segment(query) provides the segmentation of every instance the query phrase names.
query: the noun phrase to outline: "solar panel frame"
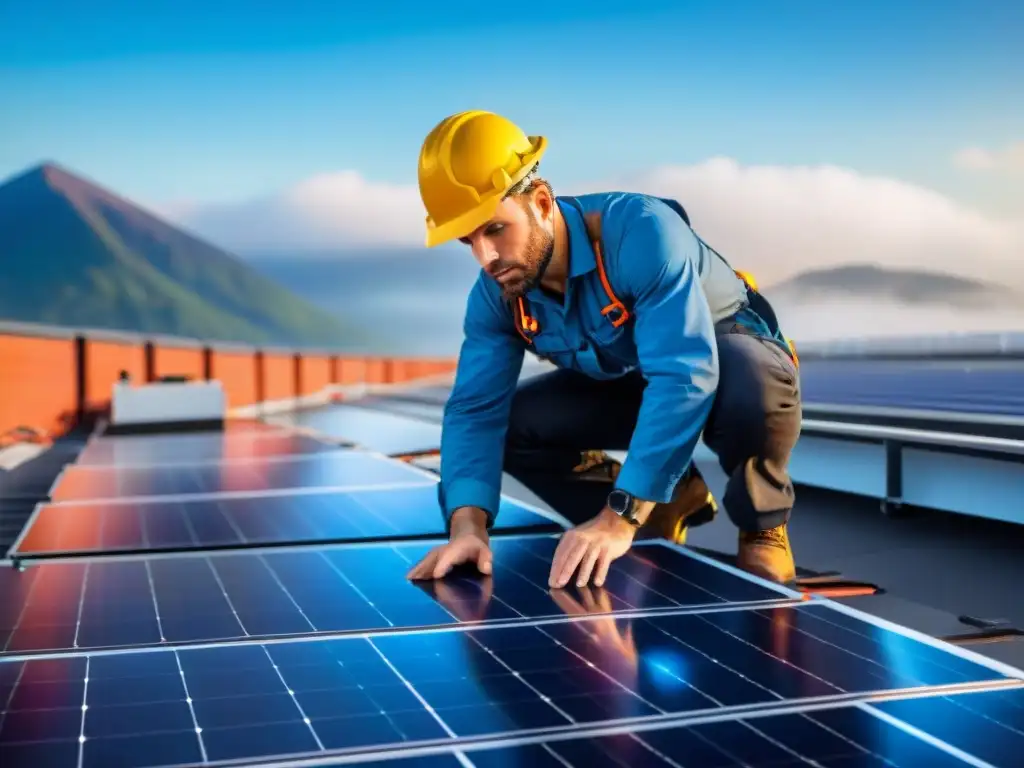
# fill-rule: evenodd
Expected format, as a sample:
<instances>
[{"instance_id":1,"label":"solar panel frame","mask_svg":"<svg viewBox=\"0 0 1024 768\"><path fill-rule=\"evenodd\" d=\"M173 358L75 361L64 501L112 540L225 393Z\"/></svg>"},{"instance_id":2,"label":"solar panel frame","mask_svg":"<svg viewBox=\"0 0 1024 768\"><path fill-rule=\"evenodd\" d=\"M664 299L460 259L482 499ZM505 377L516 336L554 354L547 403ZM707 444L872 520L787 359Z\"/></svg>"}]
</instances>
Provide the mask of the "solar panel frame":
<instances>
[{"instance_id":1,"label":"solar panel frame","mask_svg":"<svg viewBox=\"0 0 1024 768\"><path fill-rule=\"evenodd\" d=\"M321 547L290 547L269 551L255 550L95 559L41 565L12 576L0 573L0 597L14 591L13 579L26 579L24 605L17 615L6 614L0 601L0 658L56 655L84 649L105 650L174 645L185 647L220 642L246 642L299 636L391 633L478 625L507 626L533 622L552 623L602 609L624 617L684 613L791 604L803 600L801 593L781 586L739 579L711 564L651 541L638 543L635 551L614 563L605 587L599 590L568 588L551 594L545 581L558 537L548 534L518 534L493 539L494 569L490 578L452 576L442 582L408 583L407 568L443 539ZM184 587L195 596L185 605L176 597ZM133 619L116 624L123 608ZM81 584L73 594L64 584Z\"/></svg>"},{"instance_id":2,"label":"solar panel frame","mask_svg":"<svg viewBox=\"0 0 1024 768\"><path fill-rule=\"evenodd\" d=\"M863 766L859 761L846 762L843 758L871 756L869 747L879 743L907 758L893 763L893 752L881 752L890 768L917 768L922 765L988 767L1010 763L984 762L988 754L1020 756L1020 746L1013 739L981 745L979 757L955 745L966 738L965 729L954 724L953 739L947 726L941 739L907 721L891 717L882 708L890 702L899 706L992 696L992 692L961 692L946 698L933 692L905 695L897 699L878 697L870 703L806 705L797 709L755 712L743 717L695 718L685 723L659 721L589 728L576 733L557 734L548 739L525 737L496 740L481 739L450 745L409 746L385 751L298 760L263 759L253 761L252 765L297 768L308 766L359 764L368 768L466 768L505 768L511 765L529 765L535 768L561 768L568 766L611 768L634 763L636 752L624 755L626 744L637 746L646 766L701 766L710 762L717 768L772 768L796 766L790 759L783 763L779 750L800 755L806 765L831 766Z\"/></svg>"},{"instance_id":3,"label":"solar panel frame","mask_svg":"<svg viewBox=\"0 0 1024 768\"><path fill-rule=\"evenodd\" d=\"M317 450L274 453L257 456L235 456L227 458L193 458L169 461L104 464L90 464L74 463L66 465L64 469L65 476L70 472L93 473L97 474L112 473L134 473L160 469L174 469L214 465L218 466L251 463L268 463L302 461L321 457L325 454L337 454L368 453L354 446L340 444L336 445L317 441Z\"/></svg>"},{"instance_id":4,"label":"solar panel frame","mask_svg":"<svg viewBox=\"0 0 1024 768\"><path fill-rule=\"evenodd\" d=\"M203 759L218 766L239 758L260 764L338 764L338 759L409 755L411 749L439 749L594 737L600 733L650 731L670 725L694 725L837 708L917 696L1024 687L1024 678L1005 678L988 663L974 662L967 680L955 680L952 674L930 680L912 678L912 685L855 683L852 691L838 680L821 678L835 693L787 696L775 689L781 678L769 674L759 681L733 667L746 640L738 635L698 639L693 633L669 638L696 652L684 660L686 679L669 688L631 682L613 656L604 656L576 630L601 618L550 625L561 636L552 636L544 627L480 628L417 634L278 642L244 646L226 645L82 655L60 660L0 661L0 680L30 680L26 694L9 683L9 706L16 712L25 698L65 707L27 721L37 729L62 729L69 749L79 734L88 737L76 747L112 746L102 741L112 721L107 707L132 705L142 711L159 701L186 701L194 728L189 728L184 706L178 705L178 737L152 735L169 729L168 711L152 714L159 722L149 721L149 746L169 751L197 741ZM815 661L820 651L842 651L821 638L819 644L795 653L800 660ZM261 735L274 744L243 755L243 730L252 740ZM941 651L940 659L966 657L934 641L914 647ZM602 692L629 706L611 712L599 706ZM820 602L775 611L830 611L830 605ZM836 664L831 668L849 681L862 680L857 670ZM511 705L518 719L514 728L505 728L499 716ZM280 715L287 709L288 719L255 721L256 713ZM506 706L497 712L489 703L495 695ZM462 658L450 648L452 643L470 650ZM90 714L99 720L99 732L88 729ZM566 668L553 655L576 659ZM736 641L731 651L720 643L730 637ZM884 656L888 637L875 644ZM728 691L732 704L715 699ZM68 681L56 687L46 687L51 680ZM473 687L488 679L488 691Z\"/></svg>"},{"instance_id":5,"label":"solar panel frame","mask_svg":"<svg viewBox=\"0 0 1024 768\"><path fill-rule=\"evenodd\" d=\"M334 469L341 474L361 462L366 471L392 472L396 479L359 485L401 484L401 476L419 480L430 478L436 480L437 476L422 469L367 451L340 448L335 450L299 455L290 455L222 462L196 462L142 466L93 468L81 470L72 465L65 468L54 483L48 498L51 504L73 504L107 500L116 501L130 499L134 502L154 498L178 498L225 493L249 493L255 490L276 490L284 488L314 487L319 483L324 487L343 487L349 483L326 482L312 476L305 481L301 474L305 469L309 473L330 474ZM286 476L269 488L263 481L266 474L275 471ZM253 487L218 488L217 481L243 486L246 481ZM293 467L299 478L287 478L288 473ZM247 468L251 469L252 478L242 478ZM123 489L126 485L135 485L139 490ZM193 486L197 490L171 490Z\"/></svg>"},{"instance_id":6,"label":"solar panel frame","mask_svg":"<svg viewBox=\"0 0 1024 768\"><path fill-rule=\"evenodd\" d=\"M150 434L102 436L94 432L90 434L76 459L76 466L114 466L125 465L116 458L117 453L147 454L151 456L145 464L158 464L167 462L159 456L185 454L187 459L194 459L197 446L222 446L229 443L240 444L254 444L287 438L308 446L321 445L330 448L341 446L339 441L304 430L268 424L265 430L220 432L216 431L187 432L155 435ZM113 454L109 458L102 454ZM288 453L295 451L282 451Z\"/></svg>"},{"instance_id":7,"label":"solar panel frame","mask_svg":"<svg viewBox=\"0 0 1024 768\"><path fill-rule=\"evenodd\" d=\"M389 454L400 454L439 449L442 425L434 421L349 405L331 405L315 411L289 415L281 419L280 424L307 429L326 439L330 438L347 440L363 448ZM351 423L345 424L346 419Z\"/></svg>"},{"instance_id":8,"label":"solar panel frame","mask_svg":"<svg viewBox=\"0 0 1024 768\"><path fill-rule=\"evenodd\" d=\"M293 501L304 498L330 498L332 502L348 499L386 524L388 520L366 505L368 500L383 503L373 495L393 493L394 497L436 487L440 479L435 474L411 464L401 463L423 477L423 481L400 485L396 484L285 489L258 493L223 493L177 497L150 497L140 500L128 498L37 504L24 528L7 551L7 559L18 565L94 557L122 557L139 554L178 553L247 548L276 548L300 545L355 543L369 539L387 541L400 539L415 540L435 537L444 534L443 518L433 492L426 495L431 506L424 506L424 516L414 518L427 526L432 519L437 528L426 528L412 533L395 528L394 533L371 534L349 519L320 520L320 523L348 524L350 532L330 536L315 534L290 537L265 537L261 540L246 535L224 509L234 503L251 504L261 499ZM64 531L57 523L40 522L44 515L74 519L90 509L101 519L91 531L102 537L104 515L111 510L121 510L124 516L136 515L142 541L138 546L104 547L101 542L89 547L53 547L25 549L24 545L44 527ZM495 536L524 531L548 532L565 529L567 521L558 513L502 495L502 510ZM146 543L146 508L166 513L159 523L186 529L192 540L179 539L160 545ZM207 526L223 523L219 543L203 542L194 529L195 521ZM241 509L250 516L247 525L263 516L262 522L269 524L275 519L271 509ZM219 519L201 513L200 505L215 501ZM523 524L512 526L508 521L514 515L525 516ZM188 509L179 520L169 519L170 513ZM225 533L231 527L234 538Z\"/></svg>"},{"instance_id":9,"label":"solar panel frame","mask_svg":"<svg viewBox=\"0 0 1024 768\"><path fill-rule=\"evenodd\" d=\"M229 724L238 725L241 721L242 729L250 740L263 739L277 748L289 738L302 738L295 735L308 732L304 738L318 748L305 753L298 751L270 753L267 749L256 749L254 756L245 758L245 765L281 766L318 765L338 765L358 762L365 765L369 759L383 766L383 761L400 768L409 765L409 761L432 755L442 759L446 755L455 755L455 765L472 765L474 757L484 757L487 749L499 751L546 744L560 744L562 749L570 749L572 744L580 745L583 739L592 739L615 734L623 738L634 738L627 735L635 733L664 735L671 745L677 743L684 727L690 729L716 725L723 729L748 727L742 723L756 721L761 729L770 729L772 723L778 723L785 717L796 718L791 722L803 722L815 713L824 713L819 716L832 721L834 727L842 717L866 717L894 739L902 739L905 744L912 743L907 739L914 740L920 749L930 748L934 751L924 759L930 764L940 765L937 760L945 757L959 765L990 765L983 760L998 756L999 752L992 752L986 757L977 756L965 751L973 742L965 736L963 730L957 732L959 740L955 745L951 736L948 742L928 731L934 729L935 709L936 703L947 699L954 702L962 702L968 697L983 697L991 694L977 692L983 690L998 692L991 695L1003 695L1012 686L1019 692L1020 712L1014 711L1014 717L1024 712L1024 672L1009 665L1004 664L961 647L950 645L924 634L879 618L848 605L818 598L811 599L799 592L770 583L739 569L712 559L690 549L662 541L638 542L634 550L642 551L645 546L648 552L658 549L675 552L711 568L716 572L734 575L748 584L767 585L780 594L779 602L757 601L754 605L733 603L726 605L693 605L679 609L662 610L656 607L642 606L634 610L623 610L613 617L598 617L593 615L537 617L521 612L520 618L512 621L500 619L479 625L468 622L460 622L439 626L413 625L400 631L356 631L338 634L335 630L331 635L277 636L268 639L264 636L252 636L243 642L204 639L197 642L180 644L170 648L166 646L149 647L79 648L39 654L24 653L5 656L0 655L0 703L7 702L8 709L16 695L22 696L16 689L23 679L29 679L40 685L37 695L54 697L60 695L67 695L67 689L62 692L53 686L52 676L63 666L76 661L85 663L85 674L81 676L81 697L76 701L68 700L67 710L49 710L45 718L29 716L19 721L22 726L39 729L41 723L52 723L57 728L66 728L66 740L67 760L46 761L37 754L29 761L31 765L44 764L58 766L72 763L87 768L97 760L103 766L122 757L139 758L138 751L147 740L153 753L159 752L162 758L172 756L175 748L180 747L183 742L172 735L157 737L145 736L141 730L128 731L129 735L124 736L125 724L116 718L111 718L109 710L104 710L103 704L120 703L122 712L129 713L153 712L152 706L161 707L158 703L135 702L128 704L123 698L149 694L159 695L163 684L179 684L184 698L179 700L182 705L187 703L188 719L184 718L186 707L178 706L177 715L180 719L176 721L179 732L188 736L194 736L197 743L192 762L171 762L174 766L207 765L238 765L237 760L228 760L231 749L238 750L238 743L244 743L246 739L228 738L222 730L218 733L218 727L223 728L225 723L221 722L213 727L199 731L200 723L197 719L197 710L205 720L203 712L212 713L215 720L218 709L211 702L210 692L215 690L218 696L224 695L223 686L236 686L239 691L245 687L269 681L275 685L280 684L277 701L296 708L292 713L293 719L297 714L302 716L296 721L289 737L279 738L285 729L275 729L274 723L256 723L256 713L250 711L250 717L239 720L240 715L233 713L227 717L234 718ZM891 687L881 694L869 686L866 693L808 696L790 679L767 677L775 685L788 685L800 694L796 698L779 702L768 701L707 708L703 710L664 710L660 715L616 718L609 719L606 712L603 720L599 718L588 724L571 723L567 726L555 727L544 723L541 713L554 706L551 702L558 697L543 697L543 690L535 685L544 672L543 665L557 653L573 652L580 658L591 652L588 645L569 640L576 630L588 626L607 625L609 621L617 624L632 620L638 626L689 627L688 632L678 632L675 641L704 656L705 660L694 657L690 662L697 662L695 666L687 669L680 680L685 683L689 680L709 682L717 687L723 685L709 671L724 675L723 666L733 674L740 674L735 690L730 690L726 687L720 688L738 701L744 697L740 689L746 687L748 697L753 685L759 685L756 679L760 668L755 666L745 670L740 663L743 657L735 655L737 648L753 645L755 651L766 652L756 644L758 635L736 630L736 626L746 626L745 621L764 628L763 622L768 620L774 632L783 627L797 627L795 631L798 641L807 644L805 637L815 637L821 644L815 652L783 650L780 658L783 665L803 664L818 665L819 672L823 669L828 670L829 658L843 658L842 654L875 665L865 669L879 676L883 683L897 682L909 675L927 678L925 687L910 690ZM448 732L433 740L427 739L414 744L407 742L378 743L328 749L327 741L339 738L338 733L366 739L373 736L373 727L362 729L358 727L339 730L337 721L338 713L337 706L345 704L355 704L358 698L335 700L331 708L307 715L305 698L311 692L294 684L284 676L299 675L304 666L298 662L303 655L313 653L317 647L350 642L349 648L364 647L366 642L398 679L400 683L392 687L388 695L394 697L400 694L408 697L410 691L422 704L421 710L409 710L385 706L381 711L385 716L390 715L410 733L427 734L429 723L434 722L433 731L438 733L438 725ZM519 685L525 684L524 678L533 686L530 703L537 711L528 713L529 717L541 723L535 729L493 730L482 735L461 733L453 743L451 736L455 735L450 726L456 722L461 723L460 731L469 723L486 717L490 711L490 702L486 699L476 699L466 706L474 710L471 715L465 715L462 720L453 720L448 716L431 721L429 715L439 709L432 705L446 696L459 696L459 678L441 681L427 688L427 698L421 696L422 684L419 690L409 683L409 676L437 674L445 670L445 664L450 664L454 656L448 653L432 663L423 663L430 655L424 656L424 650L433 647L442 647L445 643L476 642L479 637L506 638L487 653L477 652L475 663L484 665L484 672L489 667L494 672L500 656L519 659L521 664L514 666L506 665L506 671L521 670ZM219 666L212 665L205 671L187 673L180 660L199 658L193 654L205 652L235 654L251 653L243 649L262 649L271 665L264 669L264 678L250 667L245 668L246 674L237 674L242 668L236 667L233 674L229 669L226 675ZM148 570L154 562L179 562L188 557L210 560L216 558L261 558L283 553L287 550L310 553L328 549L323 547L280 547L257 544L258 549L242 553L220 553L208 555L200 555L195 551L184 553L148 553L144 555L116 555L116 563L144 563ZM104 680L102 673L103 665L127 665L126 669L134 664L141 665L152 664L157 654L172 654L176 662L176 669L168 668L166 676L151 679L151 688L137 684L142 678L132 680L130 685L126 677L112 683L110 679ZM7 760L30 759L16 750L12 751L4 736L3 726L6 715L0 712L0 756L7 755L3 765L11 764ZM112 738L97 741L90 738L85 741L86 747L80 745L79 738L87 733L85 728L91 716L101 736L109 737L120 728L123 738L119 741ZM87 570L90 563L111 563L113 559L110 554L98 551L90 555L74 559L74 566L84 565ZM553 645L543 646L549 650L544 651L542 647L528 644L524 647L515 638L522 638L532 634L540 633L552 639ZM913 718L904 703L909 701L924 702L933 707L931 716ZM367 551L375 547L393 548L390 543L364 542L335 548L338 552ZM873 676L862 670L844 670L841 665L835 665L836 673L857 684ZM587 696L581 694L573 703L582 712L593 712L600 707L602 699L591 696L592 701L587 701ZM965 682L945 682L950 678L963 675L968 664L977 666L976 682L969 679ZM82 617L88 579L84 577L81 581L81 599L77 607L76 638ZM724 635L713 643L696 630L707 625ZM439 480L434 473L409 465L424 475L423 488L435 483ZM516 501L522 506L529 508L555 523L558 517L545 510ZM306 665L304 672L306 683L319 682L314 672L319 671ZM607 677L610 669L613 677L619 673L616 667L601 667L602 662L593 662L600 668L599 672ZM326 730L319 735L313 724L333 720L334 727L323 726ZM914 649L929 647L931 651L907 655L908 640ZM97 757L90 751L98 746L115 750ZM214 748L209 754L204 746L204 733L206 739L213 739ZM278 658L287 660L288 654L296 654L286 663L273 663L274 655L284 654ZM495 538L496 546L501 546L500 541L514 541L517 537ZM984 718L983 713L974 719L974 726L979 728ZM645 695L653 701L660 695L648 689ZM30 674L26 672L27 666L15 667L27 660L32 665ZM749 766L760 766L756 760L746 759L745 764ZM646 752L658 759L658 752L666 753L666 749ZM522 536L522 539L537 540L552 537ZM1011 754L1016 758L1021 752L1019 747L1005 754ZM156 593L150 581L151 595L156 606ZM228 703L235 702L228 709L241 702L240 698L228 699ZM901 706L906 719L902 719L891 712L901 712ZM184 595L202 594L194 590L185 590ZM90 688L94 697L99 697L100 701L88 699ZM1024 742L1024 728L1019 728L1018 733ZM569 523L561 518L558 522L563 527ZM381 653L380 647L390 649L389 653ZM16 671L18 676L12 686L11 680ZM992 739L981 746L992 747ZM418 547L426 547L428 543L425 539ZM37 561L41 563L50 562L45 557ZM504 695L508 690L500 689L498 695ZM833 766L823 758L822 765ZM282 581L282 591L289 593ZM296 606L305 615L300 606L293 598ZM308 706L314 707L315 696ZM62 614L67 609L62 608L56 612ZM594 744L590 744L591 752L595 752ZM699 676L701 666L705 677ZM33 514L33 518L40 507L45 505L39 505ZM235 759L243 759L240 755L234 754ZM190 683L199 686L194 691ZM145 692L133 695L133 690ZM63 715L68 715L71 719L62 719ZM78 584L73 577L69 582ZM729 664L740 667L734 670ZM444 712L451 708L440 707ZM729 740L729 745L739 744ZM995 746L1006 748L1003 743ZM98 665L90 670L90 664ZM477 676L469 676L473 680L477 680ZM851 619L857 624L849 625ZM948 735L943 729L943 738ZM89 732L89 737L93 736L95 732ZM72 563L64 562L61 567ZM580 667L585 673L587 667ZM538 761L537 768L543 768ZM73 722L77 716L79 723ZM464 760L461 755L469 755ZM542 696L538 702L536 696ZM601 751L598 745L596 753ZM535 750L532 754L541 754ZM142 671L140 666L135 671ZM0 625L0 636L3 629ZM635 697L641 698L638 692ZM381 459L387 458L380 454ZM425 712L428 717L422 717ZM80 761L85 756L85 762Z\"/></svg>"}]
</instances>

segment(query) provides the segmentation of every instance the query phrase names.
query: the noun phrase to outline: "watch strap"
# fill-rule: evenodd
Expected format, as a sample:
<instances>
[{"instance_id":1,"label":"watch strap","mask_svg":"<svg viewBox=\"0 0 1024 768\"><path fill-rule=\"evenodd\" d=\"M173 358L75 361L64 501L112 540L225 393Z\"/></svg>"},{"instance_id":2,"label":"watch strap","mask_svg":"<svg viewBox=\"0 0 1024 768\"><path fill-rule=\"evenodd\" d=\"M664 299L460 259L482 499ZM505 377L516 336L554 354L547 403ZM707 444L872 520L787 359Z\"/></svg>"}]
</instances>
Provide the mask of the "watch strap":
<instances>
[{"instance_id":1,"label":"watch strap","mask_svg":"<svg viewBox=\"0 0 1024 768\"><path fill-rule=\"evenodd\" d=\"M611 510L635 527L639 527L640 523L636 516L635 498L628 492L621 489L614 489L608 496L608 505Z\"/></svg>"}]
</instances>

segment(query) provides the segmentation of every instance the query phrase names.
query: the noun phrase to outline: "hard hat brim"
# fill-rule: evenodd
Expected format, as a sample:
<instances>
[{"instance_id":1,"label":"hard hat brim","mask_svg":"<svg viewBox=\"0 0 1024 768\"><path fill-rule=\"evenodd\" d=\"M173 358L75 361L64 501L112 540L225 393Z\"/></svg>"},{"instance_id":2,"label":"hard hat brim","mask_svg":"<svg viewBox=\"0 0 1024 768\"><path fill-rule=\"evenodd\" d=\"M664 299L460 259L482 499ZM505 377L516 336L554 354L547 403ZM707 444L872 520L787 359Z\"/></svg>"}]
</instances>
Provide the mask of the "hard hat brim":
<instances>
[{"instance_id":1,"label":"hard hat brim","mask_svg":"<svg viewBox=\"0 0 1024 768\"><path fill-rule=\"evenodd\" d=\"M435 226L428 217L427 221L426 247L431 248L467 236L485 223L494 216L502 200L502 196L497 195L483 201L476 207L456 218Z\"/></svg>"},{"instance_id":2,"label":"hard hat brim","mask_svg":"<svg viewBox=\"0 0 1024 768\"><path fill-rule=\"evenodd\" d=\"M427 230L425 242L427 249L441 244L467 236L492 218L508 190L520 181L535 168L547 149L547 139L543 136L530 136L529 140L533 146L533 151L524 158L523 167L512 176L506 188L481 201L479 205L459 216L436 226L428 216L426 222Z\"/></svg>"}]
</instances>

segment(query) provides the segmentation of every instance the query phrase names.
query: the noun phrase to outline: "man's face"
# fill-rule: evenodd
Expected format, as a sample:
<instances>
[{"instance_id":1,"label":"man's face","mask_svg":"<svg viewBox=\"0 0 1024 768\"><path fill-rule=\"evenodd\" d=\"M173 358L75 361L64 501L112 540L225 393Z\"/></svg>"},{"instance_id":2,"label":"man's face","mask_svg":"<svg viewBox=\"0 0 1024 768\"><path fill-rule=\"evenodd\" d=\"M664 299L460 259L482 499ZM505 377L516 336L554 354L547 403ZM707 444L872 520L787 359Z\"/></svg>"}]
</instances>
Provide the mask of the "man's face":
<instances>
[{"instance_id":1,"label":"man's face","mask_svg":"<svg viewBox=\"0 0 1024 768\"><path fill-rule=\"evenodd\" d=\"M513 299L525 295L539 283L551 259L554 249L553 226L553 200L542 192L504 200L491 220L461 241L471 247L474 256L484 271L499 284L505 299Z\"/></svg>"}]
</instances>

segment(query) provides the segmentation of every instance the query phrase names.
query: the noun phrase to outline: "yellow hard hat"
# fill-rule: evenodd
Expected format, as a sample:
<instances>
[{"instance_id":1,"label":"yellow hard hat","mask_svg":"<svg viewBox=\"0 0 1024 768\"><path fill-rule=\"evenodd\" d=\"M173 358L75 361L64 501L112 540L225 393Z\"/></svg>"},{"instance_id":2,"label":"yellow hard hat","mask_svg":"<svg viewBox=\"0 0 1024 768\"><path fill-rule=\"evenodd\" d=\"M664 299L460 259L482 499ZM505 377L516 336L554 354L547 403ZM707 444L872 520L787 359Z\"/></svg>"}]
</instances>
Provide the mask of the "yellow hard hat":
<instances>
[{"instance_id":1,"label":"yellow hard hat","mask_svg":"<svg viewBox=\"0 0 1024 768\"><path fill-rule=\"evenodd\" d=\"M472 110L446 117L428 134L421 148L418 169L419 191L426 210L426 246L430 247L467 235L491 218L508 190L526 176L538 163L547 146L547 140L540 136L529 136L507 119L491 112Z\"/></svg>"}]
</instances>

